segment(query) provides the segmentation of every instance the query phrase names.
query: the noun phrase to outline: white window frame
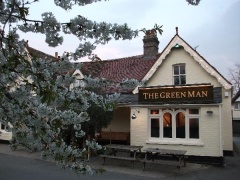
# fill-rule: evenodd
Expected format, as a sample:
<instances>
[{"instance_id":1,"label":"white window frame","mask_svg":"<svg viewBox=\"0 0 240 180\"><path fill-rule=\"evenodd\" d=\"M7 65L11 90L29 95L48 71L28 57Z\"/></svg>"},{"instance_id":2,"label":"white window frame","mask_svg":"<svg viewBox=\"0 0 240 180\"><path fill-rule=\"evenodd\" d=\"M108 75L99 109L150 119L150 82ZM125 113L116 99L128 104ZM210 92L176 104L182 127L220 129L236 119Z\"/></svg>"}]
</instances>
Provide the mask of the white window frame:
<instances>
[{"instance_id":1,"label":"white window frame","mask_svg":"<svg viewBox=\"0 0 240 180\"><path fill-rule=\"evenodd\" d=\"M201 136L200 132L201 126L200 108L186 108L175 110L174 108L172 109L164 109L166 110L158 109L154 109L155 110L159 110L159 114L154 114L154 115L150 113L153 109L149 109L148 129L149 133L149 137L146 143L155 144L175 144L192 145L203 146L203 144L201 141ZM178 112L183 112L185 115L185 138L176 138L176 116ZM163 135L163 117L164 113L168 113L167 112L171 114L172 116L172 138L164 138ZM192 118L197 118L199 122L198 126L199 130L199 138L190 138L190 132L189 119ZM151 137L151 118L154 118L159 119L159 125L160 127L159 132L160 130L159 135L161 137ZM189 114L189 109L198 109L200 113L196 114Z\"/></svg>"},{"instance_id":2,"label":"white window frame","mask_svg":"<svg viewBox=\"0 0 240 180\"><path fill-rule=\"evenodd\" d=\"M174 64L172 67L173 81L173 85L185 85L186 83L186 64L185 63L181 63L179 64ZM180 66L184 66L185 72L185 74L181 74L180 71ZM179 74L177 75L174 74L174 68L177 67L179 68ZM185 84L181 84L181 80L180 76L184 76L183 75L185 76ZM175 77L178 77L179 79L179 84L175 84L175 79L174 81Z\"/></svg>"}]
</instances>

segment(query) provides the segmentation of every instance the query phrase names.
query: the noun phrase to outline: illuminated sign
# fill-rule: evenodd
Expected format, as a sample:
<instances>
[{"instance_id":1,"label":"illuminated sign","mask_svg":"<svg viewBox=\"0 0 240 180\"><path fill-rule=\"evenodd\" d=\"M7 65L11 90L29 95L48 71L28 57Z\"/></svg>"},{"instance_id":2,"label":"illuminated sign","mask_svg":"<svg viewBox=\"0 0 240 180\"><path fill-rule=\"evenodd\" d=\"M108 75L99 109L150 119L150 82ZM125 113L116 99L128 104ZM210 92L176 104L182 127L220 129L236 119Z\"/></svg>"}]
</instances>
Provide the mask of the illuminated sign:
<instances>
[{"instance_id":1,"label":"illuminated sign","mask_svg":"<svg viewBox=\"0 0 240 180\"><path fill-rule=\"evenodd\" d=\"M213 100L213 86L184 86L180 87L157 87L143 88L139 88L139 102L161 102L180 101L206 101Z\"/></svg>"}]
</instances>

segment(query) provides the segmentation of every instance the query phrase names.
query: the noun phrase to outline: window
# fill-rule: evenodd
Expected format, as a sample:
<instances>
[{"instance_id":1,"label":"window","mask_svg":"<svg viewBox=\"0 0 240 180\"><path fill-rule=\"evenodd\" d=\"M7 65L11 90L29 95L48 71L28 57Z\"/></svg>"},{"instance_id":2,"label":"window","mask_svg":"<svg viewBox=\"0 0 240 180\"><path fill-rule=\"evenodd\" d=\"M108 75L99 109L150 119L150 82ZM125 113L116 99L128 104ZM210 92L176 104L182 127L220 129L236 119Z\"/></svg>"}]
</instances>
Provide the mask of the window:
<instances>
[{"instance_id":1,"label":"window","mask_svg":"<svg viewBox=\"0 0 240 180\"><path fill-rule=\"evenodd\" d=\"M166 138L172 138L172 115L168 112L166 113L164 113L163 118L163 137Z\"/></svg>"},{"instance_id":2,"label":"window","mask_svg":"<svg viewBox=\"0 0 240 180\"><path fill-rule=\"evenodd\" d=\"M5 130L5 125L1 123L1 129L4 130Z\"/></svg>"},{"instance_id":3,"label":"window","mask_svg":"<svg viewBox=\"0 0 240 180\"><path fill-rule=\"evenodd\" d=\"M240 110L240 102L235 102L234 107L235 110Z\"/></svg>"},{"instance_id":4,"label":"window","mask_svg":"<svg viewBox=\"0 0 240 180\"><path fill-rule=\"evenodd\" d=\"M189 114L199 114L199 109L189 109Z\"/></svg>"},{"instance_id":5,"label":"window","mask_svg":"<svg viewBox=\"0 0 240 180\"><path fill-rule=\"evenodd\" d=\"M182 112L178 112L176 115L176 138L185 138L185 133L186 135L185 128L185 114Z\"/></svg>"},{"instance_id":6,"label":"window","mask_svg":"<svg viewBox=\"0 0 240 180\"><path fill-rule=\"evenodd\" d=\"M194 139L198 139L199 137L199 119L197 118L189 118L189 138Z\"/></svg>"},{"instance_id":7,"label":"window","mask_svg":"<svg viewBox=\"0 0 240 180\"><path fill-rule=\"evenodd\" d=\"M151 121L151 137L160 137L159 134L160 136L159 131L160 131L159 124L159 119L155 118L152 118Z\"/></svg>"},{"instance_id":8,"label":"window","mask_svg":"<svg viewBox=\"0 0 240 180\"><path fill-rule=\"evenodd\" d=\"M9 131L9 127L6 125L2 123L0 123L0 130L2 130Z\"/></svg>"},{"instance_id":9,"label":"window","mask_svg":"<svg viewBox=\"0 0 240 180\"><path fill-rule=\"evenodd\" d=\"M159 114L159 110L150 110L150 114L152 115Z\"/></svg>"},{"instance_id":10,"label":"window","mask_svg":"<svg viewBox=\"0 0 240 180\"><path fill-rule=\"evenodd\" d=\"M174 85L182 85L186 84L186 77L185 64L176 64L178 65L174 65L173 68L173 79Z\"/></svg>"},{"instance_id":11,"label":"window","mask_svg":"<svg viewBox=\"0 0 240 180\"><path fill-rule=\"evenodd\" d=\"M173 141L178 139L187 140L191 140L198 139L200 138L199 129L199 125L200 113L199 109L195 108L196 109L188 109L174 108L172 109L163 109L155 110L157 109L151 110L149 111L150 115L150 124L151 130L150 128L151 133L150 138L158 138L159 140L163 140L165 139L169 141L173 140ZM153 112L157 112L158 113L153 113Z\"/></svg>"}]
</instances>

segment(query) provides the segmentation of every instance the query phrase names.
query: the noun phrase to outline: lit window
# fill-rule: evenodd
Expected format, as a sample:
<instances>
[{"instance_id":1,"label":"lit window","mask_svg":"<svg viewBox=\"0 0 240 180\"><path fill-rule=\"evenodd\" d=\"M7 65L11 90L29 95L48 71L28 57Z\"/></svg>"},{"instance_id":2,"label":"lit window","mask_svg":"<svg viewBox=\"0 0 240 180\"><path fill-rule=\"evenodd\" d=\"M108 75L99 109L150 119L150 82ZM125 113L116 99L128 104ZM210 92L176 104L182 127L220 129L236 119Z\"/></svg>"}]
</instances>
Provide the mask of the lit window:
<instances>
[{"instance_id":1,"label":"lit window","mask_svg":"<svg viewBox=\"0 0 240 180\"><path fill-rule=\"evenodd\" d=\"M200 114L199 109L195 108L196 109L189 109L185 108L183 109L167 109L151 110L149 111L150 115L150 138L159 138L159 140L161 140L168 139L169 141L178 139L189 140L198 139L200 138L199 129L200 128L199 124ZM156 110L157 114L154 113Z\"/></svg>"},{"instance_id":2,"label":"lit window","mask_svg":"<svg viewBox=\"0 0 240 180\"><path fill-rule=\"evenodd\" d=\"M186 84L186 77L185 64L176 64L178 65L174 65L173 68L173 77L174 85L182 85Z\"/></svg>"},{"instance_id":3,"label":"lit window","mask_svg":"<svg viewBox=\"0 0 240 180\"><path fill-rule=\"evenodd\" d=\"M172 138L172 116L171 114L167 112L168 113L164 113L163 118L163 137L166 138Z\"/></svg>"},{"instance_id":4,"label":"lit window","mask_svg":"<svg viewBox=\"0 0 240 180\"><path fill-rule=\"evenodd\" d=\"M150 111L151 115L159 114L159 110L152 110Z\"/></svg>"},{"instance_id":5,"label":"lit window","mask_svg":"<svg viewBox=\"0 0 240 180\"><path fill-rule=\"evenodd\" d=\"M178 112L176 115L176 138L185 138L185 114L182 112Z\"/></svg>"},{"instance_id":6,"label":"lit window","mask_svg":"<svg viewBox=\"0 0 240 180\"><path fill-rule=\"evenodd\" d=\"M199 114L199 109L189 109L189 114Z\"/></svg>"}]
</instances>

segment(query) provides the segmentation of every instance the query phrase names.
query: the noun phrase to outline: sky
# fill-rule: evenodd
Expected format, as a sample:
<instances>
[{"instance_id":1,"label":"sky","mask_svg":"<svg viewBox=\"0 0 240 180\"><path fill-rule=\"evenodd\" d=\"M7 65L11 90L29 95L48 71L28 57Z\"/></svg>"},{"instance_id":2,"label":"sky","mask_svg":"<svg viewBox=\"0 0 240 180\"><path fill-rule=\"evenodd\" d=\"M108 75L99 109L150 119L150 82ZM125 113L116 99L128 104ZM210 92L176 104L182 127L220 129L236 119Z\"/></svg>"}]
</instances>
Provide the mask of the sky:
<instances>
[{"instance_id":1,"label":"sky","mask_svg":"<svg viewBox=\"0 0 240 180\"><path fill-rule=\"evenodd\" d=\"M202 0L198 6L191 6L184 0L116 0L102 1L84 6L74 6L72 10L66 11L54 5L54 0L42 0L31 6L29 19L40 20L42 12L52 12L60 23L67 22L78 15L83 16L90 20L98 22L116 23L121 24L127 23L133 30L145 28L150 30L156 24L163 25L163 36L157 35L160 42L159 47L159 53L163 50L176 33L175 27L178 27L178 35L182 38L193 48L197 46L197 51L202 56L224 76L228 79L229 68L233 68L236 63L240 64L240 0ZM143 40L144 33L139 33L138 37L132 40L118 41L111 41L105 45L99 45L93 53L103 60L113 59L143 54ZM79 45L79 41L75 36L63 34L64 41L62 45L54 48L49 47L45 42L45 36L41 34L26 33L28 34L21 33L20 37L29 41L30 46L41 51L54 56L55 52L58 52L60 56L65 52L74 52ZM86 57L79 61L89 61Z\"/></svg>"}]
</instances>

